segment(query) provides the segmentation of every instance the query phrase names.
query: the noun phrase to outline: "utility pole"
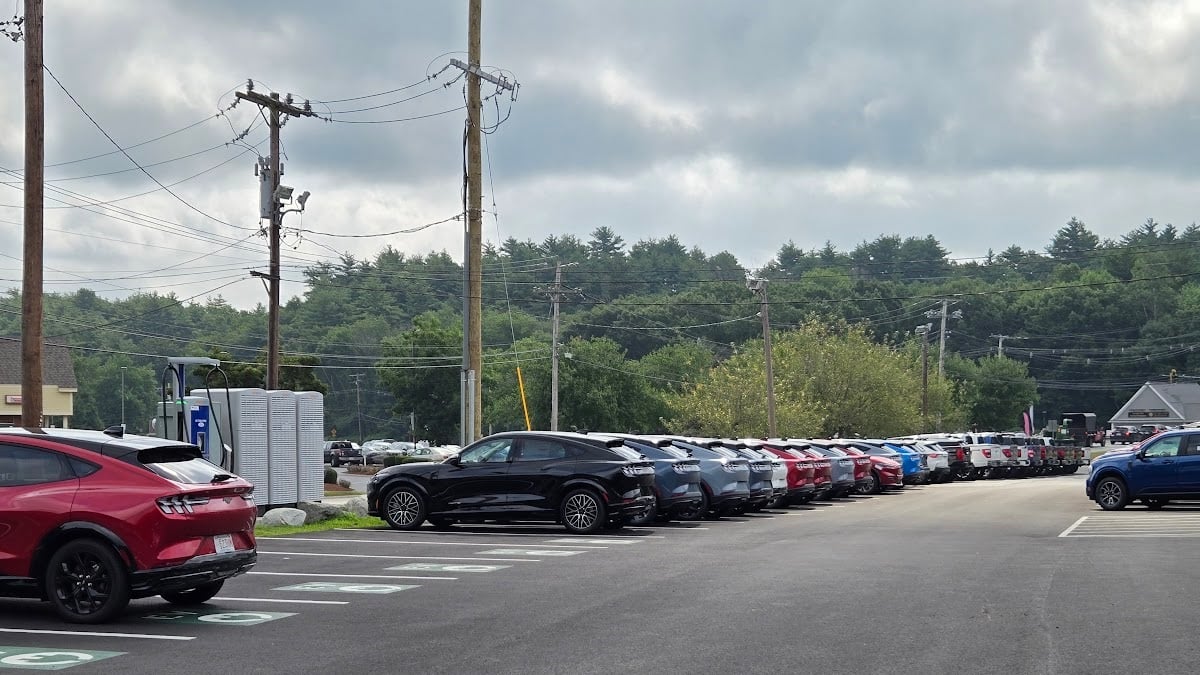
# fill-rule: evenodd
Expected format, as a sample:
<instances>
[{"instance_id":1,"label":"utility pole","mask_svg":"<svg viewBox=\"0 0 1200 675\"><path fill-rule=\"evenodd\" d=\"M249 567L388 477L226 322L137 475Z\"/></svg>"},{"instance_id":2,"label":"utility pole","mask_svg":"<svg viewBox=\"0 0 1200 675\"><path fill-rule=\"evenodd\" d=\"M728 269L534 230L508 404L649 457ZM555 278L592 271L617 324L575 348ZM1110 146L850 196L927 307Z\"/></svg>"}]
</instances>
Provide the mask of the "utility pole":
<instances>
[{"instance_id":1,"label":"utility pole","mask_svg":"<svg viewBox=\"0 0 1200 675\"><path fill-rule=\"evenodd\" d=\"M553 293L552 318L552 346L551 383L551 410L550 431L558 431L559 407L559 365L558 361L559 355L558 347L560 323L559 316L562 282L562 264L556 264L555 273L555 284Z\"/></svg>"},{"instance_id":2,"label":"utility pole","mask_svg":"<svg viewBox=\"0 0 1200 675\"><path fill-rule=\"evenodd\" d=\"M961 310L956 310L950 314L947 309L951 303L949 300L943 298L940 310L929 310L923 314L928 318L940 318L941 322L939 336L938 369L938 376L941 380L944 376L944 364L945 344L947 332L947 319L961 319L963 315Z\"/></svg>"},{"instance_id":3,"label":"utility pole","mask_svg":"<svg viewBox=\"0 0 1200 675\"><path fill-rule=\"evenodd\" d=\"M268 277L268 333L266 390L279 389L280 349L279 327L280 295L280 235L283 211L280 202L291 197L291 188L283 188L280 184L281 172L280 157L280 128L287 117L315 116L308 101L301 107L293 106L291 93L282 100L276 91L267 96L253 91L253 81L249 81L246 92L235 92L237 98L249 101L267 109L269 113L270 156L268 165L261 168L269 174L262 178L267 209L260 209L260 216L270 218L269 237L270 259Z\"/></svg>"},{"instance_id":4,"label":"utility pole","mask_svg":"<svg viewBox=\"0 0 1200 675\"><path fill-rule=\"evenodd\" d=\"M350 377L354 379L356 390L356 413L358 425L359 444L362 445L364 438L361 405L360 381L364 374L351 374Z\"/></svg>"},{"instance_id":5,"label":"utility pole","mask_svg":"<svg viewBox=\"0 0 1200 675\"><path fill-rule=\"evenodd\" d=\"M920 336L922 345L922 395L921 408L922 432L927 431L928 406L928 332L932 329L932 324L924 324L916 328L915 333Z\"/></svg>"},{"instance_id":6,"label":"utility pole","mask_svg":"<svg viewBox=\"0 0 1200 675\"><path fill-rule=\"evenodd\" d=\"M465 214L464 262L463 361L461 391L462 446L471 443L482 434L481 414L482 404L481 369L482 363L481 312L482 286L482 229L481 80L486 80L501 88L513 90L513 83L481 71L481 30L482 0L468 0L468 63L453 59L450 64L466 72L467 106L466 151L467 175Z\"/></svg>"},{"instance_id":7,"label":"utility pole","mask_svg":"<svg viewBox=\"0 0 1200 675\"><path fill-rule=\"evenodd\" d=\"M124 430L126 426L125 391L125 379L127 367L123 366L120 367L121 375L121 422L122 430Z\"/></svg>"},{"instance_id":8,"label":"utility pole","mask_svg":"<svg viewBox=\"0 0 1200 675\"><path fill-rule=\"evenodd\" d=\"M42 427L43 399L43 375L42 360L43 338L43 225L44 123L43 32L43 0L24 0L25 126L24 171L24 238L23 253L21 425L28 428Z\"/></svg>"},{"instance_id":9,"label":"utility pole","mask_svg":"<svg viewBox=\"0 0 1200 675\"><path fill-rule=\"evenodd\" d=\"M1023 339L1019 337L1000 334L993 334L989 336L992 338L998 339L997 356L998 358L1004 356L1004 343L1006 339Z\"/></svg>"},{"instance_id":10,"label":"utility pole","mask_svg":"<svg viewBox=\"0 0 1200 675\"><path fill-rule=\"evenodd\" d=\"M773 371L773 358L769 314L769 304L766 279L749 279L746 284L748 289L759 297L764 341L764 348L768 426L768 438L777 438L776 411Z\"/></svg>"}]
</instances>

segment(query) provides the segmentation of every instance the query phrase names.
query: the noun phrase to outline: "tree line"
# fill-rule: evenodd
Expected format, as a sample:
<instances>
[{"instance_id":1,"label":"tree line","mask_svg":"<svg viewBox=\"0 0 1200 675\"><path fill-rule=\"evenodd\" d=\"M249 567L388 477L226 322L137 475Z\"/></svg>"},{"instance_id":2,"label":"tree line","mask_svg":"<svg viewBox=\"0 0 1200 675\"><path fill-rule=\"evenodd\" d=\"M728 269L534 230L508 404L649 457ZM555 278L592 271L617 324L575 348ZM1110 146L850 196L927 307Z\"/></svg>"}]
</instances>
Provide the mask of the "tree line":
<instances>
[{"instance_id":1,"label":"tree line","mask_svg":"<svg viewBox=\"0 0 1200 675\"><path fill-rule=\"evenodd\" d=\"M935 238L885 235L842 252L830 244L808 251L786 242L768 265L750 271L728 252L709 253L674 236L644 239L629 245L610 227L598 227L585 241L570 234L522 241L511 238L486 247L484 261L485 431L525 427L517 377L520 366L532 425L544 429L549 423L549 288L560 263L568 290L562 302L560 428L759 434L764 426L761 331L756 298L744 287L747 275L767 279L777 354L776 391L782 428L792 435L842 433L878 434L972 426L1009 429L1031 404L1039 421L1067 410L1091 410L1105 420L1142 382L1171 373L1185 379L1194 369L1200 287L1196 282L1200 229L1146 222L1116 240L1103 240L1073 218L1039 251L1012 246L976 259L953 258ZM457 439L459 366L461 354L461 268L445 252L412 256L387 246L370 259L343 257L305 270L306 292L283 306L284 377L292 387L325 391L329 434L357 439L360 422L364 436ZM98 428L120 421L119 380L125 377L126 413L136 430L152 415L166 355L216 355L229 363L237 385L261 384L266 319L264 310L237 311L220 298L186 304L172 294L147 293L111 301L86 290L46 296L46 336L72 346L80 385L74 424ZM930 349L936 363L943 299L948 315L943 377L934 373L922 398L919 325L932 324ZM19 334L19 312L0 312L0 334ZM19 294L9 292L0 307L20 310Z\"/></svg>"}]
</instances>

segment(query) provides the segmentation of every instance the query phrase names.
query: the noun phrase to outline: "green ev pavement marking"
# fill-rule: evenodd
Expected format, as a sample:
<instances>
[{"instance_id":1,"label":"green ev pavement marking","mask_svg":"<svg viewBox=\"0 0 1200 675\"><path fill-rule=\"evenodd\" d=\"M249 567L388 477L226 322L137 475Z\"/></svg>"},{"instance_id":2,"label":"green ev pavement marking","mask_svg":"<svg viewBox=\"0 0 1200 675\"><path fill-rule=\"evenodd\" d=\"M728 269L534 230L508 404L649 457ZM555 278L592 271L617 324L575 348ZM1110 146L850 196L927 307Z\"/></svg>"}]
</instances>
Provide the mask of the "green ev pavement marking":
<instances>
[{"instance_id":1,"label":"green ev pavement marking","mask_svg":"<svg viewBox=\"0 0 1200 675\"><path fill-rule=\"evenodd\" d=\"M534 556L557 557L573 556L585 552L583 551L560 550L518 549L508 549L502 548L483 551L479 552L480 555L517 555Z\"/></svg>"},{"instance_id":2,"label":"green ev pavement marking","mask_svg":"<svg viewBox=\"0 0 1200 675\"><path fill-rule=\"evenodd\" d=\"M510 567L509 565L487 565L465 564L421 563L411 563L403 565L385 568L390 571L418 571L441 572L480 573L492 572Z\"/></svg>"},{"instance_id":3,"label":"green ev pavement marking","mask_svg":"<svg viewBox=\"0 0 1200 675\"><path fill-rule=\"evenodd\" d=\"M0 646L0 669L60 670L125 654L122 652L97 651L89 650L58 650L47 648Z\"/></svg>"},{"instance_id":4,"label":"green ev pavement marking","mask_svg":"<svg viewBox=\"0 0 1200 675\"><path fill-rule=\"evenodd\" d=\"M256 625L283 618L294 616L294 613L278 612L232 612L224 611L196 612L177 610L168 610L145 615L140 618L156 621L169 621L176 624L201 625L236 625L245 626Z\"/></svg>"},{"instance_id":5,"label":"green ev pavement marking","mask_svg":"<svg viewBox=\"0 0 1200 675\"><path fill-rule=\"evenodd\" d=\"M273 589L277 591L301 591L324 592L361 593L372 594L387 594L419 587L416 585L378 584L351 584L324 582L309 582Z\"/></svg>"}]
</instances>

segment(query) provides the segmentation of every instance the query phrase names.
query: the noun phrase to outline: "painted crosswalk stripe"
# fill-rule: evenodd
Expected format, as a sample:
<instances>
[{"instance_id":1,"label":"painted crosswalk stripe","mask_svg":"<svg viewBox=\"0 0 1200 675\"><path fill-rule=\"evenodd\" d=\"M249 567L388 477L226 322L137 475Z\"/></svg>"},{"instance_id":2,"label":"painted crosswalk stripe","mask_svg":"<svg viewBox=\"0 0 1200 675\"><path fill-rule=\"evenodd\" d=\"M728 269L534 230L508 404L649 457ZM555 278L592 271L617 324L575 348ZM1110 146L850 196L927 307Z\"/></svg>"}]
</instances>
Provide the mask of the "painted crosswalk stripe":
<instances>
[{"instance_id":1,"label":"painted crosswalk stripe","mask_svg":"<svg viewBox=\"0 0 1200 675\"><path fill-rule=\"evenodd\" d=\"M543 542L549 544L559 544L575 542L583 544L608 544L627 545L641 543L635 540L601 539L580 539L562 538L560 539L550 539Z\"/></svg>"},{"instance_id":2,"label":"painted crosswalk stripe","mask_svg":"<svg viewBox=\"0 0 1200 675\"><path fill-rule=\"evenodd\" d=\"M267 551L257 550L258 555L304 556L317 557L352 558L392 560L423 560L475 562L480 561L487 562L537 562L529 559L517 558L442 557L438 556L415 556L351 554L303 552Z\"/></svg>"},{"instance_id":3,"label":"painted crosswalk stripe","mask_svg":"<svg viewBox=\"0 0 1200 675\"><path fill-rule=\"evenodd\" d=\"M266 572L250 572L247 574L265 576L277 576L327 578L358 578L381 579L414 580L457 580L457 578L451 577L417 576L385 575L359 574L325 573Z\"/></svg>"},{"instance_id":4,"label":"painted crosswalk stripe","mask_svg":"<svg viewBox=\"0 0 1200 675\"><path fill-rule=\"evenodd\" d=\"M279 538L259 537L257 541L278 541L348 543L377 544L411 545L446 546L464 546L487 547L495 546L495 543L426 541L390 540L315 538L285 537ZM604 548L604 546L585 545L577 546L562 546L556 545L549 548L578 548L587 549ZM548 548L544 545L518 544L506 544L511 548ZM599 542L605 544L610 542Z\"/></svg>"}]
</instances>

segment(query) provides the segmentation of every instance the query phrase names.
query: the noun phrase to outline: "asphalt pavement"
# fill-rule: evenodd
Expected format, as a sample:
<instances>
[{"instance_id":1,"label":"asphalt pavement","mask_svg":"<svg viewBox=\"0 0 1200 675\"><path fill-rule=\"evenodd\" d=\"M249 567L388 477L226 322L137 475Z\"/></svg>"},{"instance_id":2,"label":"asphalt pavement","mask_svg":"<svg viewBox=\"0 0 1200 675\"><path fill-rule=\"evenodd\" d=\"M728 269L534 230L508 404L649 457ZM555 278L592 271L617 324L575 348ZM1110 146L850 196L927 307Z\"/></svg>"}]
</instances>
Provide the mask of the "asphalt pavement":
<instances>
[{"instance_id":1,"label":"asphalt pavement","mask_svg":"<svg viewBox=\"0 0 1200 675\"><path fill-rule=\"evenodd\" d=\"M1195 661L1193 559L1200 530L1200 508L1171 507L1155 514L1137 506L1117 514L1102 513L1083 497L1083 474L1062 477L925 486L891 494L705 522L623 530L615 535L573 536L553 525L456 527L449 531L342 530L260 541L260 562L252 573L235 579L209 605L183 610L155 599L137 600L125 618L99 627L64 626L43 603L0 600L0 668L23 664L80 663L72 671L143 673L614 673L1091 673L1098 672L1193 673Z\"/></svg>"}]
</instances>

